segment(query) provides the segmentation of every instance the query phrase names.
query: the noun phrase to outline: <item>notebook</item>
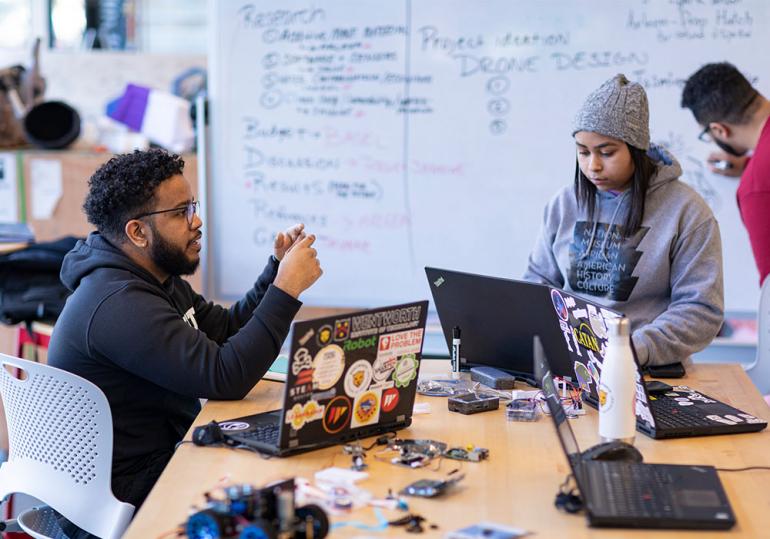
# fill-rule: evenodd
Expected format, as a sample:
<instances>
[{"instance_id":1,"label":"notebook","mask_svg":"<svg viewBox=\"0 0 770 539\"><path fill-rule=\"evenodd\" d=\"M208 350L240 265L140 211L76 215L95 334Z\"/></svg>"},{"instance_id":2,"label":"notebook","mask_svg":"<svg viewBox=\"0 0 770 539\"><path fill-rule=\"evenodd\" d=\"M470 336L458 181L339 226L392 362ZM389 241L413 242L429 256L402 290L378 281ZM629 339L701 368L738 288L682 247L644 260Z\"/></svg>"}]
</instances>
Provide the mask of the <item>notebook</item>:
<instances>
[{"instance_id":1,"label":"notebook","mask_svg":"<svg viewBox=\"0 0 770 539\"><path fill-rule=\"evenodd\" d=\"M271 455L285 456L405 428L410 426L427 316L428 301L417 302L298 322L293 326L282 409L218 422L229 443L243 445Z\"/></svg>"},{"instance_id":2,"label":"notebook","mask_svg":"<svg viewBox=\"0 0 770 539\"><path fill-rule=\"evenodd\" d=\"M583 457L555 387L546 354L535 342L535 373L541 385L552 420L563 450L571 468L585 508L588 521L591 526L678 529L729 529L735 525L735 517L715 468L708 466L652 464L590 460Z\"/></svg>"},{"instance_id":3,"label":"notebook","mask_svg":"<svg viewBox=\"0 0 770 539\"><path fill-rule=\"evenodd\" d=\"M458 325L462 331L462 356L467 359L466 367L476 364L489 365L511 372L525 379L532 378L532 337L539 334L555 376L566 377L582 389L585 400L595 407L598 402L598 384L608 336L605 320L622 314L554 287L529 282L498 278L428 267L426 271L448 348L451 344L452 328ZM767 428L765 421L685 386L676 386L670 391L653 395L648 394L637 361L637 426L639 431L653 438L664 438L754 432Z\"/></svg>"}]
</instances>

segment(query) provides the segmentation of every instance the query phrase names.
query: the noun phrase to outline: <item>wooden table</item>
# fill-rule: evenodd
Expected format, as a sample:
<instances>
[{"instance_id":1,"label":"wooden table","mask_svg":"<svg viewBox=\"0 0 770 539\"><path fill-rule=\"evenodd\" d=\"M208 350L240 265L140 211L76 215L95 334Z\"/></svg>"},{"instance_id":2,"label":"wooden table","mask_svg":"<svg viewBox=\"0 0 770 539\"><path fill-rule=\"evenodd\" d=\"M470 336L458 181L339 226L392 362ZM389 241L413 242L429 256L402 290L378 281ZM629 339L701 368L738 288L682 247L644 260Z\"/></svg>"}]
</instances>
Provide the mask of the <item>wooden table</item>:
<instances>
[{"instance_id":1,"label":"wooden table","mask_svg":"<svg viewBox=\"0 0 770 539\"><path fill-rule=\"evenodd\" d=\"M438 472L428 469L410 470L368 457L370 478L357 484L382 498L390 487L395 491L420 478L440 478L457 466L467 475L459 488L442 499L409 499L410 509L440 527L436 530L427 529L419 538L443 537L446 532L484 520L488 520L537 532L539 538L702 537L704 532L685 532L588 528L584 517L565 514L553 507L554 494L569 470L549 417L532 423L506 421L503 410L468 416L447 412L445 398L418 397L418 402L430 402L432 413L414 416L412 427L399 433L402 438L430 438L461 446L472 444L490 449L490 459L480 463L461 463L445 460ZM266 459L243 451L221 448L202 448L187 444L181 446L127 531L125 539L157 538L185 521L191 506L201 504L201 494L226 476L233 481L260 485L282 478L301 476L312 480L314 472L330 466L349 467L351 459L337 446L284 459ZM770 429L758 433L659 441L637 434L636 444L648 462L713 465L717 467L736 468L753 465L770 466ZM729 533L732 537L770 537L770 470L732 473L719 472L737 517L737 526ZM770 419L770 410L739 365L692 365L684 383L766 420ZM209 401L194 424L251 414L279 407L284 384L263 381L242 402ZM597 412L589 408L586 415L571 422L582 450L597 442ZM391 527L385 532L367 532L345 527L333 531L331 537L405 537L404 529ZM376 518L372 508L363 508L333 521L354 519L375 524ZM446 369L448 361L424 361L422 372ZM403 514L393 511L384 515L395 518Z\"/></svg>"}]
</instances>

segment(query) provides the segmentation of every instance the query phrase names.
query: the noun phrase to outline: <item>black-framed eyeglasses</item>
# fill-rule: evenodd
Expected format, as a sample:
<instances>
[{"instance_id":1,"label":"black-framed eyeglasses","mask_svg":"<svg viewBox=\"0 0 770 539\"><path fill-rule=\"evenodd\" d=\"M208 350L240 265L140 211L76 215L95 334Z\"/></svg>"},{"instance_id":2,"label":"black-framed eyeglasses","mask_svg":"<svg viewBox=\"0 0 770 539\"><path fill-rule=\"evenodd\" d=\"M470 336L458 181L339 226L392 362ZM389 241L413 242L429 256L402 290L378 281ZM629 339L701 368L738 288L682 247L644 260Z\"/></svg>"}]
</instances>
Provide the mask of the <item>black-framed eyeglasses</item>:
<instances>
[{"instance_id":1,"label":"black-framed eyeglasses","mask_svg":"<svg viewBox=\"0 0 770 539\"><path fill-rule=\"evenodd\" d=\"M706 143L712 143L714 140L710 132L710 126L706 126L700 133L698 136L698 140L699 140Z\"/></svg>"},{"instance_id":2,"label":"black-framed eyeglasses","mask_svg":"<svg viewBox=\"0 0 770 539\"><path fill-rule=\"evenodd\" d=\"M132 218L135 219L140 219L140 218L158 214L174 212L179 212L179 214L185 216L189 227L192 227L195 215L198 213L199 201L194 200L184 205L173 208L143 213Z\"/></svg>"}]
</instances>

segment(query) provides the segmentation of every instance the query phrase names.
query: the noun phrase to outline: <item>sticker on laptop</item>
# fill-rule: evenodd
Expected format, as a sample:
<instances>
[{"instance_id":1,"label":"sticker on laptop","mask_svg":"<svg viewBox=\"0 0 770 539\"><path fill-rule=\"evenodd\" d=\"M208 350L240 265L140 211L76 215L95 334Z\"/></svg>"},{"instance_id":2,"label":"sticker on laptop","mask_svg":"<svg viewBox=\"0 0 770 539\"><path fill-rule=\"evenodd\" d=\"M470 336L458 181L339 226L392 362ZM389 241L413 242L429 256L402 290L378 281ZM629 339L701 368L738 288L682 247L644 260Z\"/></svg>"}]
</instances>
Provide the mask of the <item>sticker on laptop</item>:
<instances>
[{"instance_id":1,"label":"sticker on laptop","mask_svg":"<svg viewBox=\"0 0 770 539\"><path fill-rule=\"evenodd\" d=\"M551 289L551 297L554 308L557 314L561 320L566 321L568 320L568 313L567 306L563 297L559 291Z\"/></svg>"},{"instance_id":2,"label":"sticker on laptop","mask_svg":"<svg viewBox=\"0 0 770 539\"><path fill-rule=\"evenodd\" d=\"M393 372L392 377L396 387L401 388L407 387L417 376L419 363L416 358L415 354L406 354L398 360Z\"/></svg>"},{"instance_id":3,"label":"sticker on laptop","mask_svg":"<svg viewBox=\"0 0 770 539\"><path fill-rule=\"evenodd\" d=\"M423 338L423 328L411 330L380 336L377 351L377 359L393 358L409 354L416 354L420 352Z\"/></svg>"},{"instance_id":4,"label":"sticker on laptop","mask_svg":"<svg viewBox=\"0 0 770 539\"><path fill-rule=\"evenodd\" d=\"M300 338L298 342L301 346L305 346L310 339L315 335L315 333L314 329L310 328L305 334L305 335Z\"/></svg>"},{"instance_id":5,"label":"sticker on laptop","mask_svg":"<svg viewBox=\"0 0 770 539\"><path fill-rule=\"evenodd\" d=\"M381 405L382 411L386 413L391 411L395 409L399 402L399 391L394 388L390 388L383 391L382 396L382 401Z\"/></svg>"},{"instance_id":6,"label":"sticker on laptop","mask_svg":"<svg viewBox=\"0 0 770 539\"><path fill-rule=\"evenodd\" d=\"M328 390L320 392L316 392L312 394L312 398L318 401L326 400L334 398L336 395L336 389L334 387Z\"/></svg>"},{"instance_id":7,"label":"sticker on laptop","mask_svg":"<svg viewBox=\"0 0 770 539\"><path fill-rule=\"evenodd\" d=\"M340 342L345 340L348 338L350 331L350 318L336 320L334 326L334 342Z\"/></svg>"},{"instance_id":8,"label":"sticker on laptop","mask_svg":"<svg viewBox=\"0 0 770 539\"><path fill-rule=\"evenodd\" d=\"M367 390L356 397L353 406L353 412L351 422L351 428L355 428L368 425L374 424L379 421L380 409L380 400L381 394L380 390Z\"/></svg>"},{"instance_id":9,"label":"sticker on laptop","mask_svg":"<svg viewBox=\"0 0 770 539\"><path fill-rule=\"evenodd\" d=\"M310 400L302 404L298 403L293 405L286 413L285 423L290 424L294 430L300 430L306 423L321 419L324 415L324 406L314 400Z\"/></svg>"},{"instance_id":10,"label":"sticker on laptop","mask_svg":"<svg viewBox=\"0 0 770 539\"><path fill-rule=\"evenodd\" d=\"M332 339L333 334L331 325L323 325L318 331L317 338L317 342L319 346L324 346L330 343Z\"/></svg>"},{"instance_id":11,"label":"sticker on laptop","mask_svg":"<svg viewBox=\"0 0 770 539\"><path fill-rule=\"evenodd\" d=\"M322 391L327 390L334 386L343 374L345 367L344 353L341 347L335 344L331 344L326 346L319 351L313 360L313 382L317 389Z\"/></svg>"},{"instance_id":12,"label":"sticker on laptop","mask_svg":"<svg viewBox=\"0 0 770 539\"><path fill-rule=\"evenodd\" d=\"M292 372L296 377L302 370L310 369L312 368L313 358L310 354L307 348L301 347L295 352L291 366Z\"/></svg>"},{"instance_id":13,"label":"sticker on laptop","mask_svg":"<svg viewBox=\"0 0 770 539\"><path fill-rule=\"evenodd\" d=\"M230 432L244 430L248 429L250 426L250 424L246 422L232 421L225 421L218 424L222 431Z\"/></svg>"},{"instance_id":14,"label":"sticker on laptop","mask_svg":"<svg viewBox=\"0 0 770 539\"><path fill-rule=\"evenodd\" d=\"M397 360L397 356L378 356L373 365L373 377L376 382L382 382L388 379L396 366Z\"/></svg>"},{"instance_id":15,"label":"sticker on laptop","mask_svg":"<svg viewBox=\"0 0 770 539\"><path fill-rule=\"evenodd\" d=\"M344 396L336 397L326 405L322 423L323 429L330 434L338 433L346 427L350 421L352 413L352 405L350 399Z\"/></svg>"},{"instance_id":16,"label":"sticker on laptop","mask_svg":"<svg viewBox=\"0 0 770 539\"><path fill-rule=\"evenodd\" d=\"M589 322L595 334L602 339L607 339L609 335L608 334L606 325L604 319L594 305L587 304Z\"/></svg>"},{"instance_id":17,"label":"sticker on laptop","mask_svg":"<svg viewBox=\"0 0 770 539\"><path fill-rule=\"evenodd\" d=\"M360 393L369 387L373 376L373 368L367 359L362 359L353 363L348 370L345 376L344 385L345 392L349 397L353 398Z\"/></svg>"},{"instance_id":18,"label":"sticker on laptop","mask_svg":"<svg viewBox=\"0 0 770 539\"><path fill-rule=\"evenodd\" d=\"M574 364L574 370L578 384L581 389L585 391L590 392L591 383L593 379L591 373L587 367L581 362L575 361Z\"/></svg>"}]
</instances>

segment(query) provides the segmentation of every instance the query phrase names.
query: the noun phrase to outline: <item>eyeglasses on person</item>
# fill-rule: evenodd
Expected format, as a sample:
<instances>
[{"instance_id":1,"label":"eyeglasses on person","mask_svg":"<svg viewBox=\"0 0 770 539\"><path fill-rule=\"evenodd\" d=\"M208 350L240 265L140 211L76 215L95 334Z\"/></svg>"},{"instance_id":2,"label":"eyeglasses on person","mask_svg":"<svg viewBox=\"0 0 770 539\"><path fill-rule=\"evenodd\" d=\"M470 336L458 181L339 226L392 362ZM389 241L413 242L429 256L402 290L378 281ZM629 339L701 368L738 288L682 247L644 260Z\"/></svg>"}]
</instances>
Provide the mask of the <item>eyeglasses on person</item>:
<instances>
[{"instance_id":1,"label":"eyeglasses on person","mask_svg":"<svg viewBox=\"0 0 770 539\"><path fill-rule=\"evenodd\" d=\"M199 206L199 201L194 200L184 205L173 208L142 213L132 218L135 219L139 219L143 217L165 213L175 212L179 212L179 215L185 215L189 227L192 227L195 215L197 214Z\"/></svg>"}]
</instances>

